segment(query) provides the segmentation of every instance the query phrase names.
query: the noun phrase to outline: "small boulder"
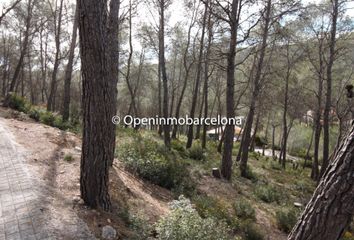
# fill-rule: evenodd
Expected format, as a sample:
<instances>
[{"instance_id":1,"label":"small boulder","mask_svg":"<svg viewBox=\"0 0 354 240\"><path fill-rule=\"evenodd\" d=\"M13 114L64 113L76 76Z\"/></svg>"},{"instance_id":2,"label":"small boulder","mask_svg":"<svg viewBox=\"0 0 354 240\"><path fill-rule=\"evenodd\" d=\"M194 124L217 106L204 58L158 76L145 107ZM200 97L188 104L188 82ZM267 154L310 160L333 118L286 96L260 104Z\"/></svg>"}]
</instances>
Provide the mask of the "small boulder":
<instances>
[{"instance_id":1,"label":"small boulder","mask_svg":"<svg viewBox=\"0 0 354 240\"><path fill-rule=\"evenodd\" d=\"M111 240L116 239L117 234L116 230L111 226L109 225L102 227L102 238L104 239Z\"/></svg>"}]
</instances>

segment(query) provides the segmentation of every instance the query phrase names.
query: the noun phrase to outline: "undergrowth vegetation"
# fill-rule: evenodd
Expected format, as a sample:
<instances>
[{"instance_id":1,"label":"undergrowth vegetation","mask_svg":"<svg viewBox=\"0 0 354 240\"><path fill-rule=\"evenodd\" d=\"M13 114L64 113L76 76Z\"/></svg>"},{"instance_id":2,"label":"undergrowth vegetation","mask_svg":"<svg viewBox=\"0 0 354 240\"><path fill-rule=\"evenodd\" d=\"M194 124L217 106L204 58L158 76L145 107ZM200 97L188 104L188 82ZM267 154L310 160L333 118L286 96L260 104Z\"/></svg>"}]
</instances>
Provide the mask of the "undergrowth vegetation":
<instances>
[{"instance_id":1,"label":"undergrowth vegetation","mask_svg":"<svg viewBox=\"0 0 354 240\"><path fill-rule=\"evenodd\" d=\"M161 240L182 239L205 240L225 240L232 239L228 228L226 223L220 220L217 220L211 217L202 218L198 213L192 206L191 201L181 196L178 201L173 201L170 206L171 210L171 213L159 221L156 226L157 234L157 238Z\"/></svg>"},{"instance_id":2,"label":"undergrowth vegetation","mask_svg":"<svg viewBox=\"0 0 354 240\"><path fill-rule=\"evenodd\" d=\"M299 212L295 209L291 207L292 208L284 208L276 212L276 218L279 229L283 230L286 233L290 233L290 232L296 223Z\"/></svg>"},{"instance_id":3,"label":"undergrowth vegetation","mask_svg":"<svg viewBox=\"0 0 354 240\"><path fill-rule=\"evenodd\" d=\"M118 157L123 162L126 169L142 178L162 187L172 190L176 195L180 194L184 194L190 197L194 189L194 183L188 172L186 163L182 161L178 158L179 154L167 150L165 146L152 138L143 138L140 133L135 133L133 137L132 141L123 145L118 147Z\"/></svg>"},{"instance_id":4,"label":"undergrowth vegetation","mask_svg":"<svg viewBox=\"0 0 354 240\"><path fill-rule=\"evenodd\" d=\"M48 111L41 107L32 105L24 98L15 94L10 94L7 99L9 107L15 110L22 112L26 114L35 121L43 123L43 124L58 128L62 130L69 130L74 132L78 132L80 127L80 121L76 117L71 119L68 121L63 121L62 116L56 113Z\"/></svg>"},{"instance_id":5,"label":"undergrowth vegetation","mask_svg":"<svg viewBox=\"0 0 354 240\"><path fill-rule=\"evenodd\" d=\"M264 229L263 222L258 222L258 215L267 216L259 219L267 219L272 225L287 234L295 223L300 210L291 207L296 201L305 205L314 190L315 185L308 177L310 169L301 167L294 169L289 165L285 171L278 162L269 157L265 157L258 153L250 153L250 163L247 169L247 178L240 177L237 162L233 176L232 185L235 190L235 195L225 196L221 193L213 194L213 189L200 191L200 179L211 178L211 168L219 167L221 154L217 152L218 142L208 140L206 149L202 148L200 142L196 141L189 150L185 148L185 138L171 140L171 151L165 148L162 138L155 132L142 129L137 131L130 128L119 127L117 131L117 150L116 155L128 171L152 183L171 190L175 198L181 195L187 196L174 202L175 206L171 208L171 213L160 220L156 226L159 239L206 239L204 233L212 234L213 239L217 239L212 231L216 231L216 224L221 222L223 231L228 232L222 236L233 237L230 239L257 240L267 239L269 229ZM238 142L234 148L237 155Z\"/></svg>"}]
</instances>

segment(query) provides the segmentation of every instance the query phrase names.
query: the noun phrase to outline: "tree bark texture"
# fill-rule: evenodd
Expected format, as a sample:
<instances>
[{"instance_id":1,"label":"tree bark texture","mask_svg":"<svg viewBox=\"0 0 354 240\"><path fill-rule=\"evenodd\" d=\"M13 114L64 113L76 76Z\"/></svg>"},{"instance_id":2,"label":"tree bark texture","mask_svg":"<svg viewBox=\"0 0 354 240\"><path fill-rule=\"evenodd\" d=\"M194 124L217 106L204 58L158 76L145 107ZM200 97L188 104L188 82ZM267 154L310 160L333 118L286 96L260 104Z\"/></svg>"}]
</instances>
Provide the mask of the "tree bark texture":
<instances>
[{"instance_id":1,"label":"tree bark texture","mask_svg":"<svg viewBox=\"0 0 354 240\"><path fill-rule=\"evenodd\" d=\"M329 165L312 197L287 240L339 240L351 222L354 212L354 137L354 127L352 127L348 135L344 139L334 154L334 159Z\"/></svg>"}]
</instances>

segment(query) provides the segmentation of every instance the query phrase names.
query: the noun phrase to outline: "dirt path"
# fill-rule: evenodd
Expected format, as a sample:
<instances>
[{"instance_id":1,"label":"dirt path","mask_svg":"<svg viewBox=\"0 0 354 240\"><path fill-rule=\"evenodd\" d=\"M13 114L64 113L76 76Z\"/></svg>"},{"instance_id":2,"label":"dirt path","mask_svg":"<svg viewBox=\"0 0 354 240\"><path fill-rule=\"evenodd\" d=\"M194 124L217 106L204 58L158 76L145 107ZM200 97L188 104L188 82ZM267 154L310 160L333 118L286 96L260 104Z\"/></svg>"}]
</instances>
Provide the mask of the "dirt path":
<instances>
[{"instance_id":1,"label":"dirt path","mask_svg":"<svg viewBox=\"0 0 354 240\"><path fill-rule=\"evenodd\" d=\"M90 209L85 206L80 199L80 185L79 181L80 171L81 140L78 135L35 122L24 115L11 110L0 107L0 124L11 138L21 163L21 168L25 169L29 178L28 183L41 195L35 196L39 199L38 209L51 220L46 220L53 233L49 239L89 239L93 238L89 233L89 229L96 238L101 237L102 227L108 225L113 226L117 231L118 239L125 239L132 234L126 221L129 216L138 216L152 224L169 211L168 204L173 198L170 192L157 186L142 181L124 170L120 165L119 161L115 160L114 166L110 171L110 192L112 204L112 211L108 213L103 211ZM4 225L2 219L0 210L0 240L3 240ZM0 204L3 193L1 177L3 173L1 162L0 164ZM0 145L9 146L7 137ZM1 140L6 138L0 133ZM0 159L2 154L0 148Z\"/></svg>"},{"instance_id":2,"label":"dirt path","mask_svg":"<svg viewBox=\"0 0 354 240\"><path fill-rule=\"evenodd\" d=\"M36 173L29 162L30 156L33 157L32 153L17 143L7 123L11 120L0 118L0 239L8 240L13 239L94 239L86 224L82 221L72 209L65 199L58 191L54 183L52 185L40 178L41 175ZM54 177L52 173L43 168L43 174L49 178ZM36 139L31 140L36 142Z\"/></svg>"}]
</instances>

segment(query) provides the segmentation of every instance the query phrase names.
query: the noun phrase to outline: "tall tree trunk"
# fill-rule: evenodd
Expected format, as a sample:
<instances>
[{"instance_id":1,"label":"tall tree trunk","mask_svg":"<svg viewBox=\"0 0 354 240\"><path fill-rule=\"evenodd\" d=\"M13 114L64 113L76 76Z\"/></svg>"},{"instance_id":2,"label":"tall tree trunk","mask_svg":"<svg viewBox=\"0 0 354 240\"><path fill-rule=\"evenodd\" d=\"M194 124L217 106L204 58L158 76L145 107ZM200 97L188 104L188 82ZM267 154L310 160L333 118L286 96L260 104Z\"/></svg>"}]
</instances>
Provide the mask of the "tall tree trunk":
<instances>
[{"instance_id":1,"label":"tall tree trunk","mask_svg":"<svg viewBox=\"0 0 354 240\"><path fill-rule=\"evenodd\" d=\"M107 33L109 48L109 79L110 77L108 88L110 94L109 97L109 108L108 113L111 117L116 115L117 109L117 95L118 93L117 86L119 74L119 20L120 0L111 0L109 7L108 26ZM108 161L109 166L112 166L113 164L116 142L116 124L109 124L109 132L107 141L109 149L110 149Z\"/></svg>"},{"instance_id":2,"label":"tall tree trunk","mask_svg":"<svg viewBox=\"0 0 354 240\"><path fill-rule=\"evenodd\" d=\"M284 100L283 119L283 136L282 149L282 153L280 156L280 160L283 168L284 170L286 166L287 140L288 139L287 135L288 130L287 119L289 91L289 81L291 73L291 69L289 57L289 53L290 43L288 42L286 48L287 46L287 62L288 60L287 66L287 70L285 80L285 85Z\"/></svg>"},{"instance_id":3,"label":"tall tree trunk","mask_svg":"<svg viewBox=\"0 0 354 240\"><path fill-rule=\"evenodd\" d=\"M211 20L211 13L209 13L208 18L208 40L207 47L205 55L204 72L204 84L203 88L204 102L204 118L205 120L208 116L208 91L209 83L208 85L209 79L209 60L213 35L213 32ZM207 126L206 124L203 125L202 144L202 148L204 149L206 148Z\"/></svg>"},{"instance_id":4,"label":"tall tree trunk","mask_svg":"<svg viewBox=\"0 0 354 240\"><path fill-rule=\"evenodd\" d=\"M161 76L161 66L159 62L158 67L158 116L161 117L162 115L162 95ZM161 136L163 132L163 127L164 126L160 125L158 127L158 134ZM160 60L160 55L159 58Z\"/></svg>"},{"instance_id":5,"label":"tall tree trunk","mask_svg":"<svg viewBox=\"0 0 354 240\"><path fill-rule=\"evenodd\" d=\"M329 134L330 120L331 108L332 86L332 68L334 63L335 57L336 38L337 28L337 21L339 9L339 0L331 0L332 6L332 21L330 37L329 48L329 56L327 68L327 76L326 97L324 113L323 130L323 160L321 168L320 177L324 174L329 163Z\"/></svg>"},{"instance_id":6,"label":"tall tree trunk","mask_svg":"<svg viewBox=\"0 0 354 240\"><path fill-rule=\"evenodd\" d=\"M275 131L276 127L273 123L272 125L272 157L275 161L276 158L275 149Z\"/></svg>"},{"instance_id":7,"label":"tall tree trunk","mask_svg":"<svg viewBox=\"0 0 354 240\"><path fill-rule=\"evenodd\" d=\"M47 40L43 41L43 33L44 29L43 24L43 19L41 19L41 24L42 26L39 32L40 36L40 56L41 74L41 100L43 104L45 102L46 94L46 85L47 67L47 48L48 44L47 43L48 38L48 34L46 34L46 39Z\"/></svg>"},{"instance_id":8,"label":"tall tree trunk","mask_svg":"<svg viewBox=\"0 0 354 240\"><path fill-rule=\"evenodd\" d=\"M78 9L76 5L75 11L73 27L72 32L72 36L69 53L68 63L65 70L64 89L63 100L62 113L63 121L68 121L69 119L70 107L70 95L71 83L73 67L73 63L75 55L75 50L77 37L78 19Z\"/></svg>"},{"instance_id":9,"label":"tall tree trunk","mask_svg":"<svg viewBox=\"0 0 354 240\"><path fill-rule=\"evenodd\" d=\"M302 240L306 239L317 240L339 240L343 235L350 223L354 213L354 163L353 159L354 151L354 127L352 127L348 134L335 152L333 160L329 165L312 197L287 240Z\"/></svg>"},{"instance_id":10,"label":"tall tree trunk","mask_svg":"<svg viewBox=\"0 0 354 240\"><path fill-rule=\"evenodd\" d=\"M229 51L227 55L227 74L226 107L226 117L230 119L234 117L235 114L234 109L234 98L235 76L235 62L237 39L238 19L239 11L239 0L233 0L231 8L231 17L230 21L231 33L229 47ZM232 153L234 137L234 130L235 126L232 124L228 124L225 128L225 133L223 151L221 165L221 174L226 180L231 180L232 172Z\"/></svg>"},{"instance_id":11,"label":"tall tree trunk","mask_svg":"<svg viewBox=\"0 0 354 240\"><path fill-rule=\"evenodd\" d=\"M20 74L21 68L23 65L24 58L26 53L27 53L27 49L29 44L29 38L31 26L32 14L34 4L32 0L28 0L27 5L27 14L26 21L25 25L26 25L24 34L24 38L21 45L21 50L19 60L16 66L15 71L12 78L9 89L9 93L14 91L17 84L17 81ZM4 105L8 104L6 100Z\"/></svg>"},{"instance_id":12,"label":"tall tree trunk","mask_svg":"<svg viewBox=\"0 0 354 240\"><path fill-rule=\"evenodd\" d=\"M32 105L34 105L36 102L35 89L35 85L33 84L32 73L32 66L31 59L32 61L31 54L28 50L27 58L28 60L28 78L30 90L30 100Z\"/></svg>"},{"instance_id":13,"label":"tall tree trunk","mask_svg":"<svg viewBox=\"0 0 354 240\"><path fill-rule=\"evenodd\" d=\"M139 61L138 71L136 83L133 90L134 103L136 104L136 110L135 116L138 117L139 117L139 98L137 101L135 100L137 95L138 90L139 90L142 73L143 65L144 67L145 55L145 51L146 50L142 49L140 54ZM130 104L130 108L132 108L132 103L133 105L132 101Z\"/></svg>"},{"instance_id":14,"label":"tall tree trunk","mask_svg":"<svg viewBox=\"0 0 354 240\"><path fill-rule=\"evenodd\" d=\"M262 41L256 70L256 74L254 80L254 87L249 111L245 131L244 129L245 138L243 142L241 161L240 166L241 176L246 178L247 172L247 165L248 157L250 142L250 136L252 128L255 111L256 105L261 88L260 84L265 53L266 49L269 30L271 8L272 6L272 0L267 0L267 3L265 11L263 31Z\"/></svg>"},{"instance_id":15,"label":"tall tree trunk","mask_svg":"<svg viewBox=\"0 0 354 240\"><path fill-rule=\"evenodd\" d=\"M306 152L306 155L304 161L303 168L305 168L307 163L307 161L311 159L310 155L310 151L312 147L314 137L315 129L313 126L312 130L310 142Z\"/></svg>"},{"instance_id":16,"label":"tall tree trunk","mask_svg":"<svg viewBox=\"0 0 354 240\"><path fill-rule=\"evenodd\" d=\"M55 45L56 49L53 68L51 82L50 87L50 91L48 100L47 105L47 111L54 111L55 109L55 99L57 84L57 78L58 70L60 62L60 42L61 32L62 18L63 0L60 0L59 10L57 14L57 7L56 5L54 16L54 21L55 41Z\"/></svg>"},{"instance_id":17,"label":"tall tree trunk","mask_svg":"<svg viewBox=\"0 0 354 240\"><path fill-rule=\"evenodd\" d=\"M177 102L175 113L175 118L178 119L180 115L180 111L182 104L189 76L190 71L193 64L194 63L192 63L188 65L188 58L189 48L191 40L191 32L194 25L194 19L193 17L189 26L187 37L187 42L186 47L184 51L183 58L183 65L184 71L185 71L183 84L179 98ZM176 139L177 136L178 126L177 124L173 126L172 135L172 139Z\"/></svg>"},{"instance_id":18,"label":"tall tree trunk","mask_svg":"<svg viewBox=\"0 0 354 240\"><path fill-rule=\"evenodd\" d=\"M26 76L25 73L24 69L25 65L25 63L24 63L21 68L21 82L20 80L21 84L21 96L23 99L24 95L24 80ZM17 93L17 89L16 87L16 91Z\"/></svg>"},{"instance_id":19,"label":"tall tree trunk","mask_svg":"<svg viewBox=\"0 0 354 240\"><path fill-rule=\"evenodd\" d=\"M204 40L205 32L207 17L208 7L208 3L205 4L205 9L203 19L202 31L201 36L199 54L197 68L197 73L195 82L194 91L192 97L191 109L190 112L189 117L193 119L194 119L197 102L201 76L202 60L203 56ZM192 125L188 126L187 141L186 147L187 149L191 147L192 146L193 138L193 131L194 127L195 126Z\"/></svg>"},{"instance_id":20,"label":"tall tree trunk","mask_svg":"<svg viewBox=\"0 0 354 240\"><path fill-rule=\"evenodd\" d=\"M172 117L173 113L173 111L175 102L176 86L175 88L176 74L176 70L177 60L178 54L176 49L176 52L174 53L173 64L172 74L170 88L171 86L171 100L169 112L169 117ZM178 82L179 85L180 80L180 78L177 82Z\"/></svg>"},{"instance_id":21,"label":"tall tree trunk","mask_svg":"<svg viewBox=\"0 0 354 240\"><path fill-rule=\"evenodd\" d=\"M111 1L110 14L110 18L107 20L107 1L83 0L78 0L79 16L79 25L80 47L82 72L83 94L82 102L83 112L83 134L80 177L80 185L81 195L86 205L95 208L99 207L109 211L111 204L108 190L109 178L109 167L114 157L115 135L115 125L110 121L116 110L116 76L110 73L113 68L118 67L118 62L112 62L113 59L117 60L118 52L111 49L117 50L118 47L117 40L118 35L113 34L118 32L118 12L116 8L111 8L119 6L119 1L115 0ZM112 39L117 44L112 45Z\"/></svg>"},{"instance_id":22,"label":"tall tree trunk","mask_svg":"<svg viewBox=\"0 0 354 240\"><path fill-rule=\"evenodd\" d=\"M4 61L2 69L2 91L1 93L3 97L5 97L7 92L7 75L10 67L9 62L9 47L6 47L6 39L4 36L3 41L3 51Z\"/></svg>"},{"instance_id":23,"label":"tall tree trunk","mask_svg":"<svg viewBox=\"0 0 354 240\"><path fill-rule=\"evenodd\" d=\"M254 152L255 148L255 143L257 135L259 125L260 117L260 113L258 113L256 119L255 125L254 132L252 136L250 145L249 150L252 152Z\"/></svg>"},{"instance_id":24,"label":"tall tree trunk","mask_svg":"<svg viewBox=\"0 0 354 240\"><path fill-rule=\"evenodd\" d=\"M268 145L268 134L270 122L270 111L267 116L267 121L265 130L265 134L264 138L267 143L267 144L264 144L263 142L262 147L262 153L263 157L265 155L265 151L266 145Z\"/></svg>"},{"instance_id":25,"label":"tall tree trunk","mask_svg":"<svg viewBox=\"0 0 354 240\"><path fill-rule=\"evenodd\" d=\"M163 116L166 120L169 116L168 111L168 82L166 70L165 57L165 34L164 27L165 23L164 14L166 6L166 1L164 0L160 0L159 3L160 4L159 8L160 14L159 35L159 64L161 72L162 81L163 93L163 102L162 106ZM167 123L163 127L164 139L164 143L167 148L170 148L170 127Z\"/></svg>"},{"instance_id":26,"label":"tall tree trunk","mask_svg":"<svg viewBox=\"0 0 354 240\"><path fill-rule=\"evenodd\" d=\"M198 119L201 119L203 114L204 106L204 101L205 97L204 94L205 92L203 88L203 94L201 95L202 99L201 100L199 112ZM196 130L195 139L200 139L200 134L202 125L198 124L196 127Z\"/></svg>"},{"instance_id":27,"label":"tall tree trunk","mask_svg":"<svg viewBox=\"0 0 354 240\"><path fill-rule=\"evenodd\" d=\"M131 0L129 2L129 54L127 64L127 69L126 76L125 78L129 93L130 93L131 99L131 104L132 108L129 109L128 116L130 113L131 109L133 109L135 117L137 114L137 108L135 100L135 97L133 89L131 82L131 66L133 54L132 31L132 4Z\"/></svg>"},{"instance_id":28,"label":"tall tree trunk","mask_svg":"<svg viewBox=\"0 0 354 240\"><path fill-rule=\"evenodd\" d=\"M323 42L324 40L325 39L321 38L319 43L318 50L319 59L318 80L317 105L316 113L315 114L314 127L315 131L314 136L314 156L311 174L311 178L316 181L319 179L319 146L321 133L322 129L321 121L322 101L323 87L324 75L323 77L324 72L324 68L323 47Z\"/></svg>"}]
</instances>

